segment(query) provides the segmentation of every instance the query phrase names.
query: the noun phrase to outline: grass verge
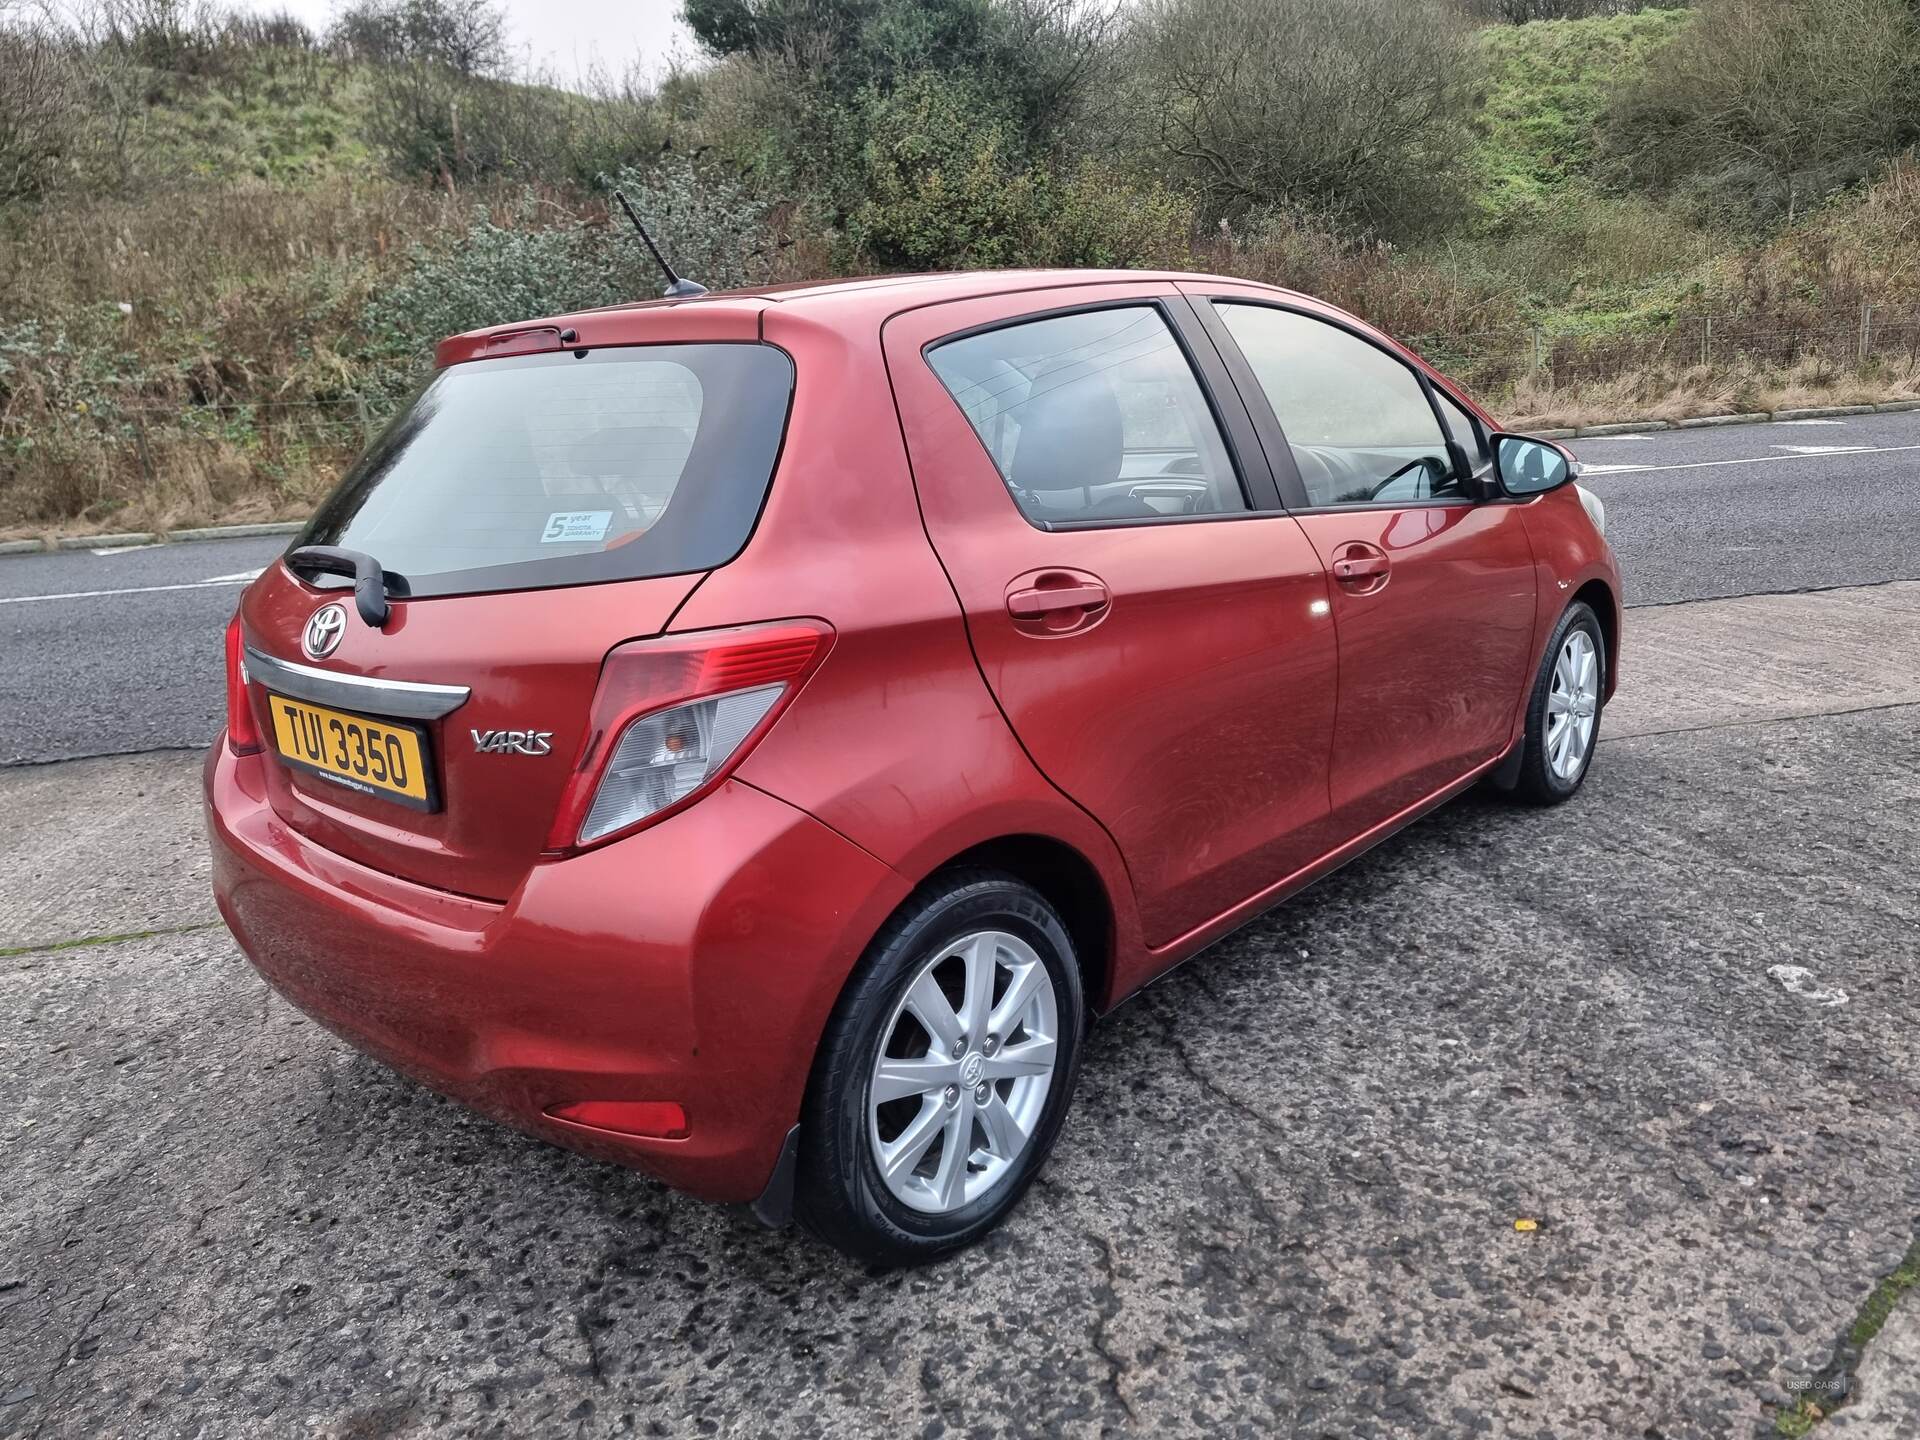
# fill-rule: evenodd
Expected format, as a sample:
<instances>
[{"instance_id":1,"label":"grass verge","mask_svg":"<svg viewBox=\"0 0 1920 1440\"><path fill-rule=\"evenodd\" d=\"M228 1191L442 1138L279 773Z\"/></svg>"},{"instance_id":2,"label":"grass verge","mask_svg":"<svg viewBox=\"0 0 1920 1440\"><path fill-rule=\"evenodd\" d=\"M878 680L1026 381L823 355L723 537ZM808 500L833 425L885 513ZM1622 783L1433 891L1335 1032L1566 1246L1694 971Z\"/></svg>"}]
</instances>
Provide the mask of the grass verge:
<instances>
[{"instance_id":1,"label":"grass verge","mask_svg":"<svg viewBox=\"0 0 1920 1440\"><path fill-rule=\"evenodd\" d=\"M1834 1360L1808 1384L1809 1393L1833 1397L1829 1405L1807 1397L1776 1416L1774 1433L1795 1440L1805 1436L1853 1399L1855 1377L1867 1346L1878 1336L1903 1296L1920 1285L1920 1235L1916 1237L1897 1265L1875 1286L1858 1311Z\"/></svg>"}]
</instances>

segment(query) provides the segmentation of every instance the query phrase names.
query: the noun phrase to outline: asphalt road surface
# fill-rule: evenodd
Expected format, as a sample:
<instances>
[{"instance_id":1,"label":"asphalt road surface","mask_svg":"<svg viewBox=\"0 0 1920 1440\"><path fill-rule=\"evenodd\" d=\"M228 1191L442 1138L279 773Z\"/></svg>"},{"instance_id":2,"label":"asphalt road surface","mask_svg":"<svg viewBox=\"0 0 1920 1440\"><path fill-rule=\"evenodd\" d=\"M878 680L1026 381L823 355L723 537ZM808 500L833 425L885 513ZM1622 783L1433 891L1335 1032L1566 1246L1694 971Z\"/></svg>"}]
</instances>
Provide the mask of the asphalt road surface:
<instances>
[{"instance_id":1,"label":"asphalt road surface","mask_svg":"<svg viewBox=\"0 0 1920 1440\"><path fill-rule=\"evenodd\" d=\"M811 1242L491 1126L356 1055L271 995L212 912L193 753L155 753L0 768L0 1436L844 1435L1754 1437L1808 1399L1834 1410L1812 1433L1899 1440L1920 1434L1920 1295L1897 1295L1920 1240L1920 585L1899 543L1919 531L1920 417L1874 417L1846 436L1873 449L1803 457L1774 445L1841 443L1837 427L1752 427L1580 444L1596 475L1637 601L1748 591L1752 597L1654 604L1630 617L1623 685L1583 795L1547 812L1467 796L1167 977L1095 1029L1061 1148L1018 1213L983 1246L925 1271L873 1275ZM229 576L270 559L273 543L0 562L0 599L122 587L142 594L0 604L0 751L199 744L213 728ZM1729 511L1763 538L1757 558L1714 538ZM85 735L57 727L72 692L95 719ZM141 669L141 650L173 656L173 671Z\"/></svg>"},{"instance_id":2,"label":"asphalt road surface","mask_svg":"<svg viewBox=\"0 0 1920 1440\"><path fill-rule=\"evenodd\" d=\"M1626 575L1629 605L1920 578L1920 412L1578 441L1574 447L1592 470L1586 482L1607 501L1611 538ZM0 765L205 744L219 727L223 662L219 641L243 577L274 560L286 542L266 539L0 559Z\"/></svg>"},{"instance_id":3,"label":"asphalt road surface","mask_svg":"<svg viewBox=\"0 0 1920 1440\"><path fill-rule=\"evenodd\" d=\"M1920 411L1650 433L1641 438L1593 438L1570 442L1589 472L1584 482L1608 503L1609 535L1622 562L1630 605L1920 578Z\"/></svg>"},{"instance_id":4,"label":"asphalt road surface","mask_svg":"<svg viewBox=\"0 0 1920 1440\"><path fill-rule=\"evenodd\" d=\"M283 538L179 544L96 554L88 551L0 558L0 765L205 744L223 723L223 632L245 580L281 553Z\"/></svg>"}]
</instances>

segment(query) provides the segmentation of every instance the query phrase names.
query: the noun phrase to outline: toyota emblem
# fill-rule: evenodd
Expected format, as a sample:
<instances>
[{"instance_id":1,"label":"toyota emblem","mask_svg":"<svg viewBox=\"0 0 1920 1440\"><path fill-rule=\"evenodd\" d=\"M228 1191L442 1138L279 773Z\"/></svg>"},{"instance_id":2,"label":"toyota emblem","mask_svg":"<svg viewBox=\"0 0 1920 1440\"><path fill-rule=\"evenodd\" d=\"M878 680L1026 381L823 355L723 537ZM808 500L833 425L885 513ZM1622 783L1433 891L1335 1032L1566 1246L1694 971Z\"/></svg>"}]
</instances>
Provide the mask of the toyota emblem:
<instances>
[{"instance_id":1,"label":"toyota emblem","mask_svg":"<svg viewBox=\"0 0 1920 1440\"><path fill-rule=\"evenodd\" d=\"M330 603L315 611L308 621L303 634L303 649L310 658L317 660L327 658L337 649L346 628L346 611L340 603Z\"/></svg>"}]
</instances>

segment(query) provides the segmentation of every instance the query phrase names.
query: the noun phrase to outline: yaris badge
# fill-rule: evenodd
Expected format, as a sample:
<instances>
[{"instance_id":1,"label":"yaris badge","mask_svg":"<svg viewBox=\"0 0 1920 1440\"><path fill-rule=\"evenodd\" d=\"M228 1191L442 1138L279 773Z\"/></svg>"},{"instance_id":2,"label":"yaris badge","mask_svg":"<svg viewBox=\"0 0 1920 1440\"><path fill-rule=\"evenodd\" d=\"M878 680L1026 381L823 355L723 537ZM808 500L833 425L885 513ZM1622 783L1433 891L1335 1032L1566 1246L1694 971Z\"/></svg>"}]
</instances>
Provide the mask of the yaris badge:
<instances>
[{"instance_id":1,"label":"yaris badge","mask_svg":"<svg viewBox=\"0 0 1920 1440\"><path fill-rule=\"evenodd\" d=\"M515 754L538 757L550 754L553 732L525 730L474 730L470 731L476 751L480 753Z\"/></svg>"}]
</instances>

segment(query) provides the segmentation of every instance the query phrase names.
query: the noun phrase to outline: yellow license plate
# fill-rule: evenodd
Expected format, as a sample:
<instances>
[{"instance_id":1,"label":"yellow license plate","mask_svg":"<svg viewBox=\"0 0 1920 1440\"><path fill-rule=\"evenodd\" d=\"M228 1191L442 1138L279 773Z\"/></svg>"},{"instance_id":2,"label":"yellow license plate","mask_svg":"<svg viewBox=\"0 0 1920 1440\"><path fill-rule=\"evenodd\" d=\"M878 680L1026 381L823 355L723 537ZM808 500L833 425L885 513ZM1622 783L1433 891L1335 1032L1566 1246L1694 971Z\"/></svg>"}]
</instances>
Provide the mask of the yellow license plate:
<instances>
[{"instance_id":1,"label":"yellow license plate","mask_svg":"<svg viewBox=\"0 0 1920 1440\"><path fill-rule=\"evenodd\" d=\"M342 712L276 695L269 695L277 752L291 766L316 774L356 790L426 811L438 808L425 735L415 727Z\"/></svg>"}]
</instances>

